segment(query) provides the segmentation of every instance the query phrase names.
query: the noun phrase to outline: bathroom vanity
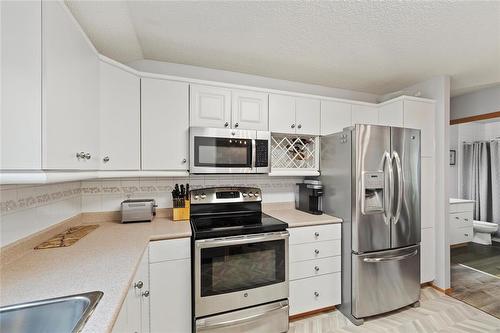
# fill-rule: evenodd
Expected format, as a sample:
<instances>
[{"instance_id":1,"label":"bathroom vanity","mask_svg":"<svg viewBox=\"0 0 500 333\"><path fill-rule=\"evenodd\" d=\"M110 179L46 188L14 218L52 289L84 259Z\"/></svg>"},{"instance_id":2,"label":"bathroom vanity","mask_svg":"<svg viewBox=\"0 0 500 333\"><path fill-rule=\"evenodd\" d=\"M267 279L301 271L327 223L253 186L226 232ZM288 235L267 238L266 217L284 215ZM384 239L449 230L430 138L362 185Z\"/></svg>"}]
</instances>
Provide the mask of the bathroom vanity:
<instances>
[{"instance_id":1,"label":"bathroom vanity","mask_svg":"<svg viewBox=\"0 0 500 333\"><path fill-rule=\"evenodd\" d=\"M449 217L450 227L450 245L465 244L472 241L473 237L473 213L475 201L471 200L457 199L450 199L450 213Z\"/></svg>"}]
</instances>

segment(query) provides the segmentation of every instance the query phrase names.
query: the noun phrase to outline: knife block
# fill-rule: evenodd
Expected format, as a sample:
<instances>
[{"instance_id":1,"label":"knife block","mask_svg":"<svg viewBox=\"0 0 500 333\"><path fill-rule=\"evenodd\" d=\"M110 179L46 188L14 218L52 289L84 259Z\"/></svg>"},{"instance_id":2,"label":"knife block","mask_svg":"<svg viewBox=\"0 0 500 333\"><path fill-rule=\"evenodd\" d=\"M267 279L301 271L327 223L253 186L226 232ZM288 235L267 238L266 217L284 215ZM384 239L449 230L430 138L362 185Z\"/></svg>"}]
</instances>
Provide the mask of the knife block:
<instances>
[{"instance_id":1,"label":"knife block","mask_svg":"<svg viewBox=\"0 0 500 333\"><path fill-rule=\"evenodd\" d=\"M185 200L185 204L184 207L177 208L173 208L173 220L176 221L189 220L190 218L190 202L189 200Z\"/></svg>"}]
</instances>

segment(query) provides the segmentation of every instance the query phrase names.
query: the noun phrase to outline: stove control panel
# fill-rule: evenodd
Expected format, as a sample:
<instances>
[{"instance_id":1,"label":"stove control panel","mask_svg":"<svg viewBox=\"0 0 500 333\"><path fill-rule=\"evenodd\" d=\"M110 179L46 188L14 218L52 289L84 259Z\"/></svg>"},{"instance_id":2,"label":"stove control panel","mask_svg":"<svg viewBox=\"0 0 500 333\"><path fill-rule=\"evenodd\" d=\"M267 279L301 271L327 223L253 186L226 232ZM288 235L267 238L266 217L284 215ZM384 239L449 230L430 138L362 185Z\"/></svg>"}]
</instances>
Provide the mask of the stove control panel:
<instances>
[{"instance_id":1,"label":"stove control panel","mask_svg":"<svg viewBox=\"0 0 500 333\"><path fill-rule=\"evenodd\" d=\"M261 191L259 188L251 187L215 187L211 188L207 188L192 190L190 192L190 201L191 205L196 204L219 203L242 202L252 202L261 201Z\"/></svg>"}]
</instances>

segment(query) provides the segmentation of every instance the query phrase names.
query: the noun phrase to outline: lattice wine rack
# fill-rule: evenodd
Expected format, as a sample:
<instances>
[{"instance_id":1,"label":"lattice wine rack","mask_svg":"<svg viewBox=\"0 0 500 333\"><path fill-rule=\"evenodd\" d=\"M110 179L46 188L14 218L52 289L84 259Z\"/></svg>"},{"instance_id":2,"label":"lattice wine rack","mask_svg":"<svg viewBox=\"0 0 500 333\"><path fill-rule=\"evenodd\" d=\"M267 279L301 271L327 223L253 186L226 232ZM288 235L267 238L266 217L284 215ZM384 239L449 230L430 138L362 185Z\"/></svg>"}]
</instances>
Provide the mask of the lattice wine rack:
<instances>
[{"instance_id":1,"label":"lattice wine rack","mask_svg":"<svg viewBox=\"0 0 500 333\"><path fill-rule=\"evenodd\" d=\"M271 139L271 163L272 171L283 171L292 170L296 171L300 170L305 171L318 171L319 151L319 137L275 134L273 132Z\"/></svg>"}]
</instances>

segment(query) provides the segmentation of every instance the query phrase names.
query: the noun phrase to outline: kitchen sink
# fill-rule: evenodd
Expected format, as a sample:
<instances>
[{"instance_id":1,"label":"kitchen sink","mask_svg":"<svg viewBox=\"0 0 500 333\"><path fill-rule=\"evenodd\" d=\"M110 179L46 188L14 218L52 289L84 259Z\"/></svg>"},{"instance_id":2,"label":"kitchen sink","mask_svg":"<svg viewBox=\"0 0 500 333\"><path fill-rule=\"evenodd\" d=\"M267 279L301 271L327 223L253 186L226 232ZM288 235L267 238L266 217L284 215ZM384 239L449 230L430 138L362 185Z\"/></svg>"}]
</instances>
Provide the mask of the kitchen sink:
<instances>
[{"instance_id":1,"label":"kitchen sink","mask_svg":"<svg viewBox=\"0 0 500 333\"><path fill-rule=\"evenodd\" d=\"M0 332L19 333L65 333L80 332L92 313L104 293L100 291L85 293L19 304L2 307L0 309Z\"/></svg>"}]
</instances>

